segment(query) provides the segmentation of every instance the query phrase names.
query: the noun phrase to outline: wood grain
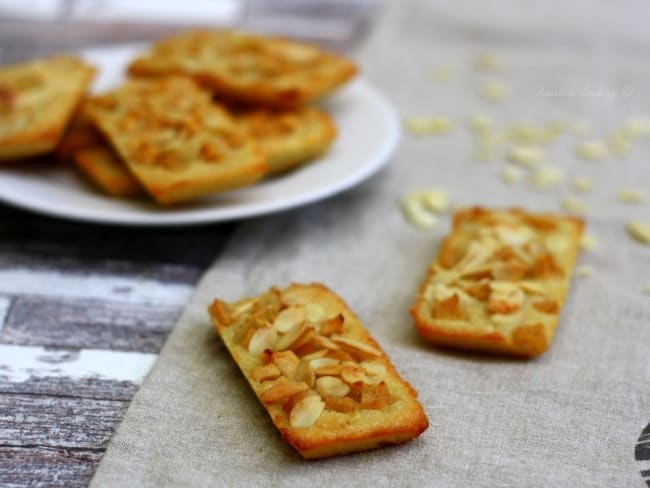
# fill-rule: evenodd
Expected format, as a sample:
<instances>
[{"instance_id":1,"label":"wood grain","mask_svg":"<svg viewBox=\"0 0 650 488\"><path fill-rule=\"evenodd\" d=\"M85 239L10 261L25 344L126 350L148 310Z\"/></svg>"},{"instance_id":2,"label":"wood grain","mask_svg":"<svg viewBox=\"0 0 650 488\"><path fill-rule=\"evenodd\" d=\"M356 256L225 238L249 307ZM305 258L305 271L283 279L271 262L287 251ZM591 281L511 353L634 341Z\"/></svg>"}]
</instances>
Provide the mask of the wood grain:
<instances>
[{"instance_id":1,"label":"wood grain","mask_svg":"<svg viewBox=\"0 0 650 488\"><path fill-rule=\"evenodd\" d=\"M65 348L91 348L158 353L168 334L182 311L182 307L162 304L153 304L125 303L78 299L58 300L45 297L22 296L16 298L4 326L0 331L0 342L7 344L50 346Z\"/></svg>"}]
</instances>

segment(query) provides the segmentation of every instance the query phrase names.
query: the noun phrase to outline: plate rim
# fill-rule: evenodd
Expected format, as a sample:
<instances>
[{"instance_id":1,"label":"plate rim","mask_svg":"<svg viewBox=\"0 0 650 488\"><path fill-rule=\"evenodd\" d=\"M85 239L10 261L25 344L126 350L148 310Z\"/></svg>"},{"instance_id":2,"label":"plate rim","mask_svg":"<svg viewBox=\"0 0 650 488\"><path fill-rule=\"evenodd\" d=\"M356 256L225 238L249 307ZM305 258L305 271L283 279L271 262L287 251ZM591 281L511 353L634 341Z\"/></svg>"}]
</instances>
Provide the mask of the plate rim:
<instances>
[{"instance_id":1,"label":"plate rim","mask_svg":"<svg viewBox=\"0 0 650 488\"><path fill-rule=\"evenodd\" d=\"M208 207L196 210L191 213L165 213L164 208L158 212L147 215L136 213L130 214L127 210L107 211L102 209L71 211L54 206L50 207L12 193L6 194L0 185L0 201L8 205L42 215L80 222L109 225L136 226L187 226L214 223L223 223L268 215L315 203L351 189L372 176L386 165L395 153L401 138L401 132L396 109L387 97L364 77L358 76L349 83L357 84L362 91L372 98L375 106L383 115L382 120L386 126L386 136L380 141L373 157L369 161L339 180L306 193L301 193L268 203L262 202L238 205L225 209L221 208L219 215L213 215L214 207ZM121 43L116 45L85 48L78 51L82 56L108 54L127 49L142 49L147 43Z\"/></svg>"}]
</instances>

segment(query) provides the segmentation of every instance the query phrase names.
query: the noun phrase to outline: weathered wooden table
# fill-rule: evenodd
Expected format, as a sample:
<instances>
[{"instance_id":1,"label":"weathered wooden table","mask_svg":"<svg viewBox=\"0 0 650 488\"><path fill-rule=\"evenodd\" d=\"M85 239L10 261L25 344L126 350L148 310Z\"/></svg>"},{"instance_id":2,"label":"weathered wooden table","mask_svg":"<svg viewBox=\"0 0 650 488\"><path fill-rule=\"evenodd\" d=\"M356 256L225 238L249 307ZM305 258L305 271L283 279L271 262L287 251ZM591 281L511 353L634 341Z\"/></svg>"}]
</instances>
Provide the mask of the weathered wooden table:
<instances>
[{"instance_id":1,"label":"weathered wooden table","mask_svg":"<svg viewBox=\"0 0 650 488\"><path fill-rule=\"evenodd\" d=\"M121 418L189 298L196 280L217 256L235 224L220 224L183 228L139 229L66 222L23 212L0 204L0 486L86 486ZM142 24L71 24L63 17L49 25L0 17L0 64L50 53L115 42L151 40L178 30L178 26ZM350 47L362 36L373 2L359 1L345 4L333 1L316 12L302 10L301 30L290 33L309 37L339 51ZM270 30L293 25L285 21L296 13L263 1L249 2L245 28ZM335 17L338 27L314 39L314 14Z\"/></svg>"}]
</instances>

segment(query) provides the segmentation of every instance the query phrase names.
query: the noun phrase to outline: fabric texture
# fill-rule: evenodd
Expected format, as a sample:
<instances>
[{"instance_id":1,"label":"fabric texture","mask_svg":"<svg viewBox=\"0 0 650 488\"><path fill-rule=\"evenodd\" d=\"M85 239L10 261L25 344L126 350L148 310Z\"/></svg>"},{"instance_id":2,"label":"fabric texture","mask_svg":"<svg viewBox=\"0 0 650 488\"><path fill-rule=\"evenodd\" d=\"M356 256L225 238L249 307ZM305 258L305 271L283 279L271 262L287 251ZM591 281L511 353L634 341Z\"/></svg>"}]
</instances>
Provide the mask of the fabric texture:
<instances>
[{"instance_id":1,"label":"fabric texture","mask_svg":"<svg viewBox=\"0 0 650 488\"><path fill-rule=\"evenodd\" d=\"M355 54L365 76L386 93L403 116L446 115L456 125L450 135L417 138L407 133L390 166L357 188L318 204L243 223L223 253L201 280L192 300L126 414L91 484L95 488L114 486L486 486L643 486L642 467L634 456L636 441L650 421L650 297L643 292L650 284L650 249L632 240L624 231L627 220L650 218L649 205L632 206L616 202L615 192L624 186L650 187L649 141L636 142L626 158L587 163L574 157L575 135L564 136L547 150L546 162L563 168L567 177L557 190L532 190L526 178L511 187L500 180L504 157L483 163L473 160L475 138L465 125L474 112L488 112L501 127L519 121L547 122L559 117L590 120L597 138L610 133L629 116L650 105L650 69L642 52L633 47L649 46L650 34L631 28L629 32L592 32L552 10L544 18L516 7L491 21L476 13L464 13L461 1L444 9L435 2L394 2L383 11L369 41ZM400 373L417 389L432 425L420 438L406 445L308 463L282 440L210 324L206 308L215 297L232 300L293 282L323 282L343 297L391 357ZM407 224L398 208L399 197L414 189L433 186L448 189L454 205L520 206L533 210L558 210L561 198L571 195L589 204L588 231L598 238L598 248L582 254L578 265L594 266L594 276L574 279L554 342L546 353L535 360L516 360L437 349L421 340L408 313L419 285L451 224L447 213L433 230L419 231ZM498 51L507 62L502 72L491 76L508 84L511 93L502 104L489 104L476 95L484 75L472 67L473 56L486 49ZM586 196L572 193L569 182L578 175L593 178L596 189ZM446 83L434 83L431 73L433 66L448 66L455 76ZM602 8L590 14L596 24L609 15ZM471 9L489 9L473 3Z\"/></svg>"}]
</instances>

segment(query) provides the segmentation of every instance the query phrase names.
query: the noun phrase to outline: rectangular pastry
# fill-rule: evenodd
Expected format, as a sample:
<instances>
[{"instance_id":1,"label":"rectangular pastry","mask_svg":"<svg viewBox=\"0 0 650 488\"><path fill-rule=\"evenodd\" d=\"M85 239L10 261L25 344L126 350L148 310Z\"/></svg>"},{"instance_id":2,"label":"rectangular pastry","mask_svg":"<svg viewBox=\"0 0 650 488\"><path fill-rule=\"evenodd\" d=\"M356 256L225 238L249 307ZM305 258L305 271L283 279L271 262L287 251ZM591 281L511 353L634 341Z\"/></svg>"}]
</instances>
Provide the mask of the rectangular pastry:
<instances>
[{"instance_id":1,"label":"rectangular pastry","mask_svg":"<svg viewBox=\"0 0 650 488\"><path fill-rule=\"evenodd\" d=\"M268 164L260 148L245 132L238 128L229 113L222 107L211 102L210 94L200 89L192 80L180 76L153 80L130 80L117 90L89 100L86 111L93 122L115 149L130 171L158 203L169 204L189 200L210 194L253 184L267 172Z\"/></svg>"},{"instance_id":2,"label":"rectangular pastry","mask_svg":"<svg viewBox=\"0 0 650 488\"><path fill-rule=\"evenodd\" d=\"M233 109L233 115L238 125L248 132L258 143L267 156L269 167L269 174L278 174L291 170L316 158L327 150L335 138L337 133L334 123L327 113L315 107L302 107L297 109L288 110L256 109L239 110Z\"/></svg>"},{"instance_id":3,"label":"rectangular pastry","mask_svg":"<svg viewBox=\"0 0 650 488\"><path fill-rule=\"evenodd\" d=\"M529 213L520 209L500 210L471 208L458 211L454 218L452 231L445 240L420 289L412 314L421 335L431 343L462 349L483 351L529 357L541 354L549 347L557 327L561 309L566 299L572 271L575 265L584 224L579 218L544 213L540 214Z\"/></svg>"},{"instance_id":4,"label":"rectangular pastry","mask_svg":"<svg viewBox=\"0 0 650 488\"><path fill-rule=\"evenodd\" d=\"M405 442L416 437L428 427L428 421L412 386L401 378L386 355L342 299L321 284L294 284L283 290L273 288L261 295L229 304L217 299L210 307L211 317L227 348L284 438L305 458L320 458Z\"/></svg>"},{"instance_id":5,"label":"rectangular pastry","mask_svg":"<svg viewBox=\"0 0 650 488\"><path fill-rule=\"evenodd\" d=\"M94 76L95 70L76 57L61 55L0 68L0 161L41 155L53 151L59 142L68 124Z\"/></svg>"},{"instance_id":6,"label":"rectangular pastry","mask_svg":"<svg viewBox=\"0 0 650 488\"><path fill-rule=\"evenodd\" d=\"M280 108L292 108L309 103L324 96L355 75L357 68L352 62L341 56L324 52L316 47L292 40L259 36L235 31L191 31L175 37L163 40L154 45L150 52L135 60L129 67L129 73L136 76L155 77L173 74L183 74L191 77L213 91L217 96L236 102Z\"/></svg>"}]
</instances>

